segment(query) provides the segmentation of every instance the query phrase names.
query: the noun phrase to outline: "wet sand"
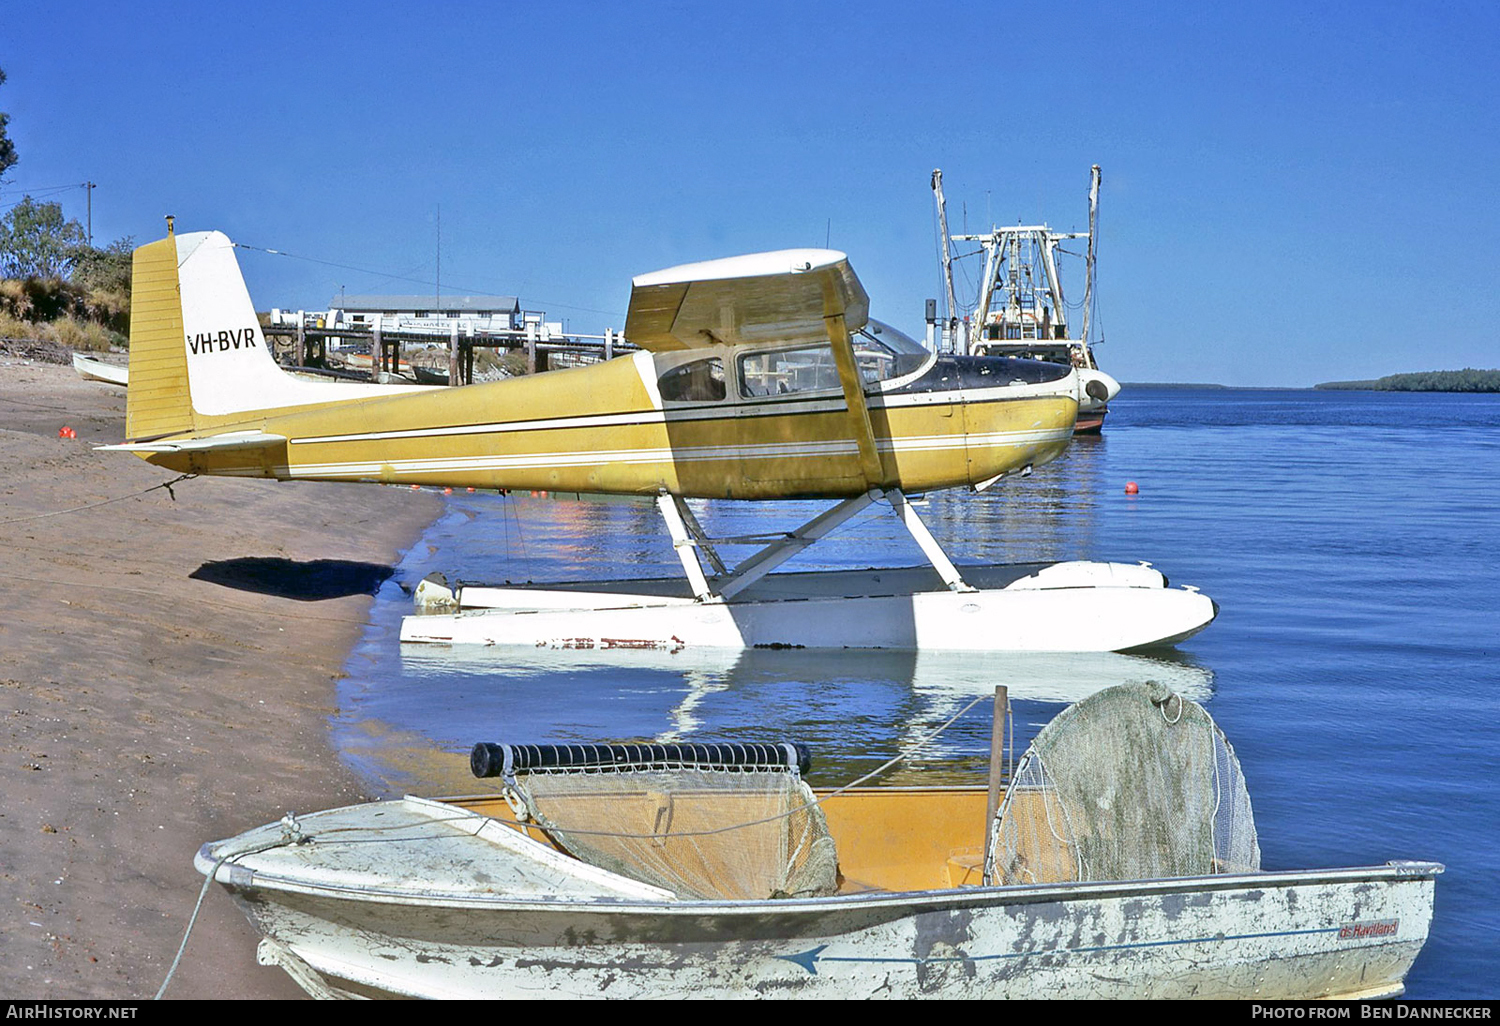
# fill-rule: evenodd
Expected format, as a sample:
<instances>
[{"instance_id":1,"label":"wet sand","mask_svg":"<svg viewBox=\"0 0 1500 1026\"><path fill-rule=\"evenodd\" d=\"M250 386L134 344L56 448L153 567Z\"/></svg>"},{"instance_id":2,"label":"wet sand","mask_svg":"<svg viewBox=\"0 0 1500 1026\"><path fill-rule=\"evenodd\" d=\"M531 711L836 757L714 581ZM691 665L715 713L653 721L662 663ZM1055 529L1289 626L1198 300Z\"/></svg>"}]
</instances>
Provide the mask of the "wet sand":
<instances>
[{"instance_id":1,"label":"wet sand","mask_svg":"<svg viewBox=\"0 0 1500 1026\"><path fill-rule=\"evenodd\" d=\"M0 353L0 645L0 993L14 999L150 999L166 976L203 881L191 861L200 844L297 812L364 800L367 792L331 749L328 726L342 665L366 622L371 592L441 507L436 496L394 488L200 478L146 491L176 477L127 454L94 452L92 446L123 439L124 390L82 380L68 367L19 361ZM281 970L255 964L256 934L220 889L212 889L166 998L284 998L304 996ZM64 424L77 430L76 440L57 437Z\"/></svg>"}]
</instances>

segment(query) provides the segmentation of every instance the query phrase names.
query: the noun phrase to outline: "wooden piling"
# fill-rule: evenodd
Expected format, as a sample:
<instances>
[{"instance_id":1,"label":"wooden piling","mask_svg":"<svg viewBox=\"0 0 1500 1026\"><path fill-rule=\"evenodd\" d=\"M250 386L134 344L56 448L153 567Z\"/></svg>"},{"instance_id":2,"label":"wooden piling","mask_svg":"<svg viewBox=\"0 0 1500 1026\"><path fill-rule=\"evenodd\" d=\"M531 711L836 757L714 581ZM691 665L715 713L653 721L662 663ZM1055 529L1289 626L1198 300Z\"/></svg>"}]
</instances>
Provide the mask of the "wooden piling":
<instances>
[{"instance_id":1,"label":"wooden piling","mask_svg":"<svg viewBox=\"0 0 1500 1026\"><path fill-rule=\"evenodd\" d=\"M459 327L457 321L452 321L450 325L449 354L448 366L449 374L449 386L455 386L462 384L460 373L459 344Z\"/></svg>"},{"instance_id":2,"label":"wooden piling","mask_svg":"<svg viewBox=\"0 0 1500 1026\"><path fill-rule=\"evenodd\" d=\"M1000 802L1004 773L1005 729L1008 718L1008 688L1002 685L995 688L994 708L992 722L988 787L984 839L983 883L987 885L994 883L990 878L994 838L994 822Z\"/></svg>"}]
</instances>

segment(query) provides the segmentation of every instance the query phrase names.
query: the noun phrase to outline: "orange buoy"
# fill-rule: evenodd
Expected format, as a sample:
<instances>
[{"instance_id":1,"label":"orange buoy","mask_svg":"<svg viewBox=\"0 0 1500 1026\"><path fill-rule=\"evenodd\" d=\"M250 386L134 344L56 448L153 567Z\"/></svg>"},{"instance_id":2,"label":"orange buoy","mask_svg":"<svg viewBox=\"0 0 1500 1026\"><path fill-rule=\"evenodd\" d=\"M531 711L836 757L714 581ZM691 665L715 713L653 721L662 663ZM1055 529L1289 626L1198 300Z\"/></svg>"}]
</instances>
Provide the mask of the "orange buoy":
<instances>
[{"instance_id":1,"label":"orange buoy","mask_svg":"<svg viewBox=\"0 0 1500 1026\"><path fill-rule=\"evenodd\" d=\"M466 488L466 493L475 493L476 489L471 486Z\"/></svg>"},{"instance_id":2,"label":"orange buoy","mask_svg":"<svg viewBox=\"0 0 1500 1026\"><path fill-rule=\"evenodd\" d=\"M60 438L72 438L76 437L76 432L70 426L64 426L59 429L58 436Z\"/></svg>"},{"instance_id":3,"label":"orange buoy","mask_svg":"<svg viewBox=\"0 0 1500 1026\"><path fill-rule=\"evenodd\" d=\"M1137 495L1139 490L1137 483L1133 481L1128 481L1125 486L1125 494L1130 495Z\"/></svg>"},{"instance_id":4,"label":"orange buoy","mask_svg":"<svg viewBox=\"0 0 1500 1026\"><path fill-rule=\"evenodd\" d=\"M452 495L454 490L450 487L446 487L442 490L444 495Z\"/></svg>"},{"instance_id":5,"label":"orange buoy","mask_svg":"<svg viewBox=\"0 0 1500 1026\"><path fill-rule=\"evenodd\" d=\"M416 491L420 490L420 485L412 484L410 487L411 490Z\"/></svg>"}]
</instances>

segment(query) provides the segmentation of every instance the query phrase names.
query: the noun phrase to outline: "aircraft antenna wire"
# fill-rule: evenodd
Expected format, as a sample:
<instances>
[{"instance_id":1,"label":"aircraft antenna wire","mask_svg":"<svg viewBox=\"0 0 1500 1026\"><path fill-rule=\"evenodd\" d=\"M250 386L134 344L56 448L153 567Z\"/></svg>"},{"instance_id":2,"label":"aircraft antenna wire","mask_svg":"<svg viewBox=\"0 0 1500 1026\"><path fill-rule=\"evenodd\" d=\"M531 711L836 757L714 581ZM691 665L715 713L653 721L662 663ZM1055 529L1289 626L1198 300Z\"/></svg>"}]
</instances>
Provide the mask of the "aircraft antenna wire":
<instances>
[{"instance_id":1,"label":"aircraft antenna wire","mask_svg":"<svg viewBox=\"0 0 1500 1026\"><path fill-rule=\"evenodd\" d=\"M234 248L249 250L371 275L384 279L408 282L437 288L440 284L434 280L390 273L292 253L272 248L259 247L240 242L232 242ZM619 310L609 311L581 307L551 301L538 297L533 297L533 301L557 308L604 315L613 318L619 318ZM457 289L477 295L489 295L486 289L476 289L450 282L450 290Z\"/></svg>"}]
</instances>

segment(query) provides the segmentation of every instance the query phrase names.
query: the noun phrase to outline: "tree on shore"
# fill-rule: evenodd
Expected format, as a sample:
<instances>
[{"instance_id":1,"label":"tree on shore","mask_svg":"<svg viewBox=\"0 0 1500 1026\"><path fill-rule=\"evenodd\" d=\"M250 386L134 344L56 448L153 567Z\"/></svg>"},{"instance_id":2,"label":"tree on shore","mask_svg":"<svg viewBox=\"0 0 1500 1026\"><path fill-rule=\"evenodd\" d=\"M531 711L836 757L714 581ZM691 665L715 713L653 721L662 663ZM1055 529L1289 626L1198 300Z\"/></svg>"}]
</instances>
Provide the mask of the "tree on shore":
<instances>
[{"instance_id":1,"label":"tree on shore","mask_svg":"<svg viewBox=\"0 0 1500 1026\"><path fill-rule=\"evenodd\" d=\"M1449 392L1500 392L1500 369L1485 369L1465 368L1457 371L1429 371L1389 375L1376 380L1331 382L1319 384L1314 388L1328 390L1360 390L1418 392L1426 391Z\"/></svg>"},{"instance_id":2,"label":"tree on shore","mask_svg":"<svg viewBox=\"0 0 1500 1026\"><path fill-rule=\"evenodd\" d=\"M27 195L0 219L0 276L18 279L37 279L66 278L87 247L85 231L76 220L65 220L60 202L39 203Z\"/></svg>"},{"instance_id":3,"label":"tree on shore","mask_svg":"<svg viewBox=\"0 0 1500 1026\"><path fill-rule=\"evenodd\" d=\"M65 218L60 202L38 202L27 194L0 217L0 335L56 341L75 348L98 349L125 342L124 332L128 329L133 239L123 238L101 249L89 244L81 223ZM0 183L19 159L8 133L8 115L0 111ZM0 86L7 78L0 69Z\"/></svg>"},{"instance_id":4,"label":"tree on shore","mask_svg":"<svg viewBox=\"0 0 1500 1026\"><path fill-rule=\"evenodd\" d=\"M13 143L8 136L7 130L9 115L0 110L0 182L3 182L7 173L19 160ZM0 86L6 82L6 76L2 68L0 70Z\"/></svg>"}]
</instances>

